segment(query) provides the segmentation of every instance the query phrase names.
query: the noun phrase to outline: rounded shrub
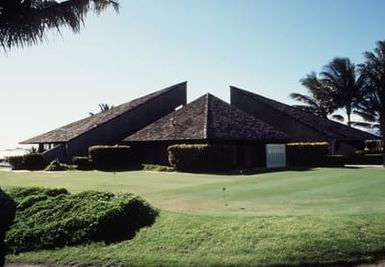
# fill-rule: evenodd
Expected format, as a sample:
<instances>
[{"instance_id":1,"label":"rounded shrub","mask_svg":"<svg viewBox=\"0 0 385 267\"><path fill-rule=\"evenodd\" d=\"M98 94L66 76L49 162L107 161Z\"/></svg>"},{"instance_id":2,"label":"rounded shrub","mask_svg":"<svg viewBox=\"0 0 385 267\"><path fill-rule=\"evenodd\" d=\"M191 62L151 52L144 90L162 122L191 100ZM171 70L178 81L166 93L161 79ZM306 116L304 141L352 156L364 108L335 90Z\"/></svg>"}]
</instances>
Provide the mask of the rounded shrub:
<instances>
[{"instance_id":1,"label":"rounded shrub","mask_svg":"<svg viewBox=\"0 0 385 267\"><path fill-rule=\"evenodd\" d=\"M64 189L50 190L39 188L31 188L23 189L17 188L8 191L16 200L18 207L15 223L6 235L6 243L9 250L14 253L29 251L90 243L94 241L115 242L132 238L141 227L148 226L154 223L157 213L148 203L138 197L128 193L115 195L113 193L88 191L77 194L70 194Z\"/></svg>"},{"instance_id":2,"label":"rounded shrub","mask_svg":"<svg viewBox=\"0 0 385 267\"><path fill-rule=\"evenodd\" d=\"M5 252L5 247L4 240L6 231L8 230L14 219L16 210L16 205L14 201L4 192L0 189L0 266L4 266Z\"/></svg>"}]
</instances>

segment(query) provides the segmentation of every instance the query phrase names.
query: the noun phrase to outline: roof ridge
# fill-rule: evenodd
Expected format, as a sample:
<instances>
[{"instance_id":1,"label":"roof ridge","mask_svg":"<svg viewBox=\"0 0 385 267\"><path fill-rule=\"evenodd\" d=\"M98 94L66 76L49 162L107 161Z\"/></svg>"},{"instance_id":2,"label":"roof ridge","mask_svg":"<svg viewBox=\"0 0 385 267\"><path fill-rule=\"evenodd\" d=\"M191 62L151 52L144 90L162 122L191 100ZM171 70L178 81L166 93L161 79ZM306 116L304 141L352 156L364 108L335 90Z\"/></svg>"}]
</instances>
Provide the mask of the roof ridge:
<instances>
[{"instance_id":1,"label":"roof ridge","mask_svg":"<svg viewBox=\"0 0 385 267\"><path fill-rule=\"evenodd\" d=\"M205 113L204 118L205 116L204 127L204 137L207 139L209 135L208 132L209 113L209 109L210 103L209 103L210 101L209 100L211 95L208 92L205 96L205 101L206 101L205 105L205 109L204 111Z\"/></svg>"}]
</instances>

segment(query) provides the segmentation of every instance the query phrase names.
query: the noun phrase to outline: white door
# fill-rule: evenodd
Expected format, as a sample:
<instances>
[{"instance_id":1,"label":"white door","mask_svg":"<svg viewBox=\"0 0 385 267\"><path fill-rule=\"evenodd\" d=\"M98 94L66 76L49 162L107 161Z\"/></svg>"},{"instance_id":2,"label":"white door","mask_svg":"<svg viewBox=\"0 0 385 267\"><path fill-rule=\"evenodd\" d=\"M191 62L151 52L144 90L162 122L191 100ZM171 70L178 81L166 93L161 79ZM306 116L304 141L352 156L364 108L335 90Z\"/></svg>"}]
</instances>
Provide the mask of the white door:
<instances>
[{"instance_id":1,"label":"white door","mask_svg":"<svg viewBox=\"0 0 385 267\"><path fill-rule=\"evenodd\" d=\"M266 167L269 168L277 168L286 167L286 145L284 144L267 144L266 147Z\"/></svg>"}]
</instances>

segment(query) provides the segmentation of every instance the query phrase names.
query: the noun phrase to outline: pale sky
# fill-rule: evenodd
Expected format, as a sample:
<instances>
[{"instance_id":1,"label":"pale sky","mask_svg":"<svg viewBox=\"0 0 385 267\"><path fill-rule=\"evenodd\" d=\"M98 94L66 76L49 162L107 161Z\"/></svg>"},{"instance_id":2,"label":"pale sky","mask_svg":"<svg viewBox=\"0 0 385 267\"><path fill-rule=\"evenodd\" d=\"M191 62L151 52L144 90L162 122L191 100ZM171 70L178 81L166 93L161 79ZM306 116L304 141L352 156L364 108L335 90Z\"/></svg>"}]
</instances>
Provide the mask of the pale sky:
<instances>
[{"instance_id":1,"label":"pale sky","mask_svg":"<svg viewBox=\"0 0 385 267\"><path fill-rule=\"evenodd\" d=\"M319 71L335 56L349 56L356 64L363 61L362 52L373 50L377 40L385 40L385 0L324 0L320 1L300 0L146 0L129 1L121 0L120 14L115 14L112 9L98 16L91 15L86 18L84 27L78 35L63 29L62 35L48 34L49 42L36 46L13 50L6 53L0 52L1 93L0 116L0 149L15 147L20 141L85 117L90 111L97 112L99 102L117 105L179 82L188 80L188 99L192 100L209 92L229 102L229 84L290 104L294 103L287 96L292 92L306 93L298 81L312 71Z\"/></svg>"}]
</instances>

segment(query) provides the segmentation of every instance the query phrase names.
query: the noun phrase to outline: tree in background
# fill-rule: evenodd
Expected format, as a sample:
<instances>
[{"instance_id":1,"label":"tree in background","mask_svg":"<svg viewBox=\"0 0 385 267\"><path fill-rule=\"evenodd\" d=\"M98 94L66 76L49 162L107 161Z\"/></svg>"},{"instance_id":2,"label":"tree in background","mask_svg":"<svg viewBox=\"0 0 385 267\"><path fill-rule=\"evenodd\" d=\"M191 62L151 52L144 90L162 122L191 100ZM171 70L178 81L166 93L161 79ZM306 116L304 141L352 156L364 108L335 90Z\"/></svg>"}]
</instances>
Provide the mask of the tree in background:
<instances>
[{"instance_id":1,"label":"tree in background","mask_svg":"<svg viewBox=\"0 0 385 267\"><path fill-rule=\"evenodd\" d=\"M354 103L360 101L362 94L363 78L358 73L355 64L351 62L349 58L340 58L336 57L329 64L324 67L324 71L320 73L324 84L328 89L326 92L328 99L332 105L338 108L344 108L346 112L348 126L352 125L351 119L351 115L353 111Z\"/></svg>"},{"instance_id":2,"label":"tree in background","mask_svg":"<svg viewBox=\"0 0 385 267\"><path fill-rule=\"evenodd\" d=\"M65 1L45 0L0 0L0 44L5 50L14 47L22 47L37 44L45 40L47 31L53 29L60 32L60 27L67 26L75 33L79 31L83 22L85 16L89 11L93 11L98 14L109 6L113 6L117 11L119 6L117 1L109 0L69 0Z\"/></svg>"},{"instance_id":3,"label":"tree in background","mask_svg":"<svg viewBox=\"0 0 385 267\"><path fill-rule=\"evenodd\" d=\"M363 64L359 65L361 76L363 77L364 83L361 90L363 97L355 103L355 113L361 116L366 122L367 120L366 126L374 128L378 126L383 142L385 141L385 41L379 41L373 52L365 52L364 55L366 60Z\"/></svg>"},{"instance_id":4,"label":"tree in background","mask_svg":"<svg viewBox=\"0 0 385 267\"><path fill-rule=\"evenodd\" d=\"M291 98L298 101L302 103L302 105L293 105L302 110L313 114L326 119L338 108L332 100L331 102L331 92L329 91L329 87L325 85L324 81L318 77L317 73L313 72L302 79L300 81L303 86L307 88L309 94L308 95L296 93L289 94ZM340 115L332 115L332 118L340 121L344 118Z\"/></svg>"},{"instance_id":5,"label":"tree in background","mask_svg":"<svg viewBox=\"0 0 385 267\"><path fill-rule=\"evenodd\" d=\"M98 105L100 109L100 112L105 112L113 108L114 107L113 105L103 104L104 103ZM96 113L90 112L89 111L90 116L94 116L95 114Z\"/></svg>"}]
</instances>

